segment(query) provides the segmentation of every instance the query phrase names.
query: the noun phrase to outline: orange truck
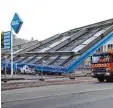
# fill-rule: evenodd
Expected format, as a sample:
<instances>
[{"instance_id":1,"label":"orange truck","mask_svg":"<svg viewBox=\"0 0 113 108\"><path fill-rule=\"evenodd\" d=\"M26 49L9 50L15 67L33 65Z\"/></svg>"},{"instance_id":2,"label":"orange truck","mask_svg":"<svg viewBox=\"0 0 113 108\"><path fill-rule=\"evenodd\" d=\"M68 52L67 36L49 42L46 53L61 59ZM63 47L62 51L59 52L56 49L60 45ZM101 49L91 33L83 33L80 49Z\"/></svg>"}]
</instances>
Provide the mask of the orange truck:
<instances>
[{"instance_id":1,"label":"orange truck","mask_svg":"<svg viewBox=\"0 0 113 108\"><path fill-rule=\"evenodd\" d=\"M97 53L93 54L93 56L91 58L91 69L92 73L91 74L93 78L97 78L99 82L104 82L106 80L108 82L113 82L113 50L109 50L111 51L101 53Z\"/></svg>"}]
</instances>

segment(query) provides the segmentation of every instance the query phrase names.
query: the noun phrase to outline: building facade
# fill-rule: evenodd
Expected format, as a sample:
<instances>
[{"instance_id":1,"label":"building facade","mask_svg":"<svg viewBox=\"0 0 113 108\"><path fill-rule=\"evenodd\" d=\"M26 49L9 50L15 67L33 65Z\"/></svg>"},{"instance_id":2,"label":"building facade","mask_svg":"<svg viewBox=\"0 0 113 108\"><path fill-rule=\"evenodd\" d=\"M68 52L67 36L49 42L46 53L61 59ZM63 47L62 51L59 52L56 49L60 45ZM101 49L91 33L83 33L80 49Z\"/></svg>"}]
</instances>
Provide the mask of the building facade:
<instances>
[{"instance_id":1,"label":"building facade","mask_svg":"<svg viewBox=\"0 0 113 108\"><path fill-rule=\"evenodd\" d=\"M78 66L77 70L81 70L79 71L83 70L84 71L85 70L87 70L85 71L90 70L91 58L89 56L82 64ZM98 52L106 52L112 49L113 49L113 39L111 39L111 40L101 47L100 46L99 50L96 51Z\"/></svg>"},{"instance_id":2,"label":"building facade","mask_svg":"<svg viewBox=\"0 0 113 108\"><path fill-rule=\"evenodd\" d=\"M106 52L112 49L113 49L113 39L112 39L109 41L104 45L100 48L99 49L98 51L102 52Z\"/></svg>"}]
</instances>

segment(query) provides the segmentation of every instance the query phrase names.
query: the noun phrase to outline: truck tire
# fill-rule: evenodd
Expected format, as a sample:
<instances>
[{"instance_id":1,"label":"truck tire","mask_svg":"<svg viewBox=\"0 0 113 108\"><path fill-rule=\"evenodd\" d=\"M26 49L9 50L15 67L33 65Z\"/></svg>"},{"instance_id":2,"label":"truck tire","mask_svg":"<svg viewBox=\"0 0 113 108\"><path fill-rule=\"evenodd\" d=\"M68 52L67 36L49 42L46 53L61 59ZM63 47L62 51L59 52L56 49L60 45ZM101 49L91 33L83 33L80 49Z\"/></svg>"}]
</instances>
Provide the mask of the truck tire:
<instances>
[{"instance_id":1,"label":"truck tire","mask_svg":"<svg viewBox=\"0 0 113 108\"><path fill-rule=\"evenodd\" d=\"M103 77L99 77L97 78L99 82L104 82L105 78Z\"/></svg>"}]
</instances>

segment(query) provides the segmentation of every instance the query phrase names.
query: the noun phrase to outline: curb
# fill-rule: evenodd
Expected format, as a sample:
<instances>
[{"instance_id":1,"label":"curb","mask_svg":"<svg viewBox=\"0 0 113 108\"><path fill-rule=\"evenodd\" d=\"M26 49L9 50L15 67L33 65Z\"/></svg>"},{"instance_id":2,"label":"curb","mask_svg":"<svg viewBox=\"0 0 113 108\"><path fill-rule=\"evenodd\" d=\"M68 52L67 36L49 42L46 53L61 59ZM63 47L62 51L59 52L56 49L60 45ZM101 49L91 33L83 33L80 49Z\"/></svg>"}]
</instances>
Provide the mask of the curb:
<instances>
[{"instance_id":1,"label":"curb","mask_svg":"<svg viewBox=\"0 0 113 108\"><path fill-rule=\"evenodd\" d=\"M1 78L1 81L5 81L18 80L25 80L25 78Z\"/></svg>"}]
</instances>

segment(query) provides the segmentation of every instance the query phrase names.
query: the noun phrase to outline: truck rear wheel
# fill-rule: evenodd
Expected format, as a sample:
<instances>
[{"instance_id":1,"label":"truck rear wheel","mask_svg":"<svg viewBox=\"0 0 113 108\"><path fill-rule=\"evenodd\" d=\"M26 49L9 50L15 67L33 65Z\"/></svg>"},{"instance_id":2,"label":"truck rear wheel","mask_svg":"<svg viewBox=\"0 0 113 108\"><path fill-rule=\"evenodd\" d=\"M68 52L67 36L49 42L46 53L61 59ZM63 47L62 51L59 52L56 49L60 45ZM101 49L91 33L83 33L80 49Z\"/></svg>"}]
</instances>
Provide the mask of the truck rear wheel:
<instances>
[{"instance_id":1,"label":"truck rear wheel","mask_svg":"<svg viewBox=\"0 0 113 108\"><path fill-rule=\"evenodd\" d=\"M105 78L103 77L99 77L97 78L99 82L104 82Z\"/></svg>"}]
</instances>

